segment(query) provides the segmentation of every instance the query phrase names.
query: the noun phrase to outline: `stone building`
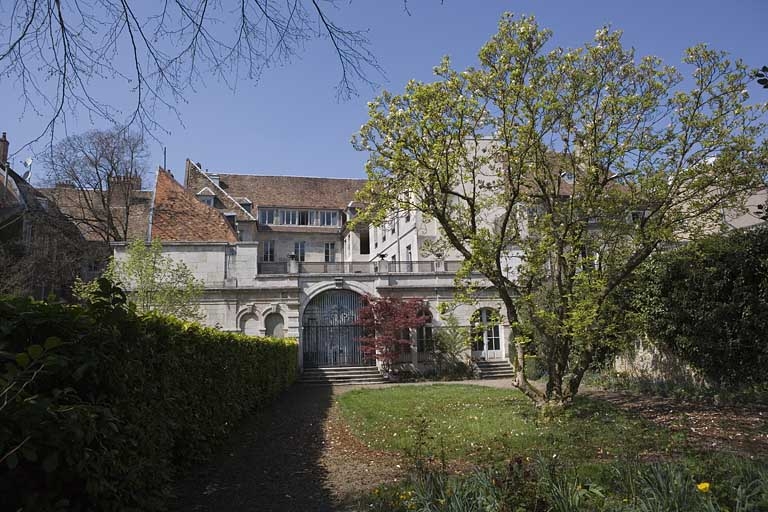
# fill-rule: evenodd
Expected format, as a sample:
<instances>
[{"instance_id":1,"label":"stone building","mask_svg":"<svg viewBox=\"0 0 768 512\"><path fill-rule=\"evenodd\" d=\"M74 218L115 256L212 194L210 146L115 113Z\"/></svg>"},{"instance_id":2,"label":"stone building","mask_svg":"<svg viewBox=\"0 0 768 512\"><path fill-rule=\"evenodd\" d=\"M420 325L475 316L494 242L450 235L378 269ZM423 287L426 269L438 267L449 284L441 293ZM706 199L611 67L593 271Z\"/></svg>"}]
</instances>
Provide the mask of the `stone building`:
<instances>
[{"instance_id":1,"label":"stone building","mask_svg":"<svg viewBox=\"0 0 768 512\"><path fill-rule=\"evenodd\" d=\"M185 263L204 283L205 291L201 306L206 324L247 334L295 337L300 341L302 366L357 366L365 363L356 340L362 333L356 321L363 295L414 298L422 300L431 317L430 328L444 322L437 310L440 303L453 300L454 278L461 262L434 257L421 250L424 241L437 236L437 227L414 213L400 212L379 228L364 226L351 231L347 226L361 205L355 203L355 192L364 185L365 180L280 176L259 176L204 172L200 165L187 160L183 186L167 171L159 169L149 214L142 221L147 239L160 239L166 254ZM472 305L459 305L453 313L466 325L472 318L488 324L474 344L472 354L476 359L503 360L507 357L505 335L508 325L504 317L499 325L489 323L502 304L490 292ZM402 363L424 364L431 358L424 338L432 329L423 329L414 334L412 350L401 355ZM125 257L127 243L114 243L116 258Z\"/></svg>"}]
</instances>

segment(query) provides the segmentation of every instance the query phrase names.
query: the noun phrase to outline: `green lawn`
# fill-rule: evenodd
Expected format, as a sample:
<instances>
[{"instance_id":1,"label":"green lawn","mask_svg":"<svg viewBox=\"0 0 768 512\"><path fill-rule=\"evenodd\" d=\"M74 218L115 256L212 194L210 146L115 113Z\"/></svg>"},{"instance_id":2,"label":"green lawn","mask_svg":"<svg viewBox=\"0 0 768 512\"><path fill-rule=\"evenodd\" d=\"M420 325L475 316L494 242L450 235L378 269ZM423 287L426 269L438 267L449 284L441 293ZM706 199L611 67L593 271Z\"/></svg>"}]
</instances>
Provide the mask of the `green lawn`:
<instances>
[{"instance_id":1,"label":"green lawn","mask_svg":"<svg viewBox=\"0 0 768 512\"><path fill-rule=\"evenodd\" d=\"M582 398L556 418L542 419L530 401L518 391L467 385L435 385L421 386L402 385L381 389L363 389L351 391L339 396L340 409L356 436L371 447L403 452L415 446L417 438L422 437L427 444L428 451L439 456L442 451L448 459L460 459L478 463L509 459L515 457L554 456L581 462L611 460L620 455L655 455L679 450L684 440L639 418L633 417L604 402ZM419 430L428 432L426 436L418 434ZM419 428L420 423L427 425L427 429Z\"/></svg>"}]
</instances>

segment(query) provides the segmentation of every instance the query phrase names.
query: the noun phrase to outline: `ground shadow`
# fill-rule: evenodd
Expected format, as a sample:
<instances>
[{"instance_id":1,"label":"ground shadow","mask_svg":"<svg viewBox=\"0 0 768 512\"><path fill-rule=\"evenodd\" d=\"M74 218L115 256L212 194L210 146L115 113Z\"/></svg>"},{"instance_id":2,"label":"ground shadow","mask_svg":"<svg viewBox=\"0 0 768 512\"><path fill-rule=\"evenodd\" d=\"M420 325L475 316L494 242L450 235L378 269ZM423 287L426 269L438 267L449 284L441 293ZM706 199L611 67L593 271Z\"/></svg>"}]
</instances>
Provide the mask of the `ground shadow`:
<instances>
[{"instance_id":1,"label":"ground shadow","mask_svg":"<svg viewBox=\"0 0 768 512\"><path fill-rule=\"evenodd\" d=\"M327 472L321 462L324 441L323 426L333 403L331 386L312 386L295 384L272 403L248 418L220 451L210 462L194 471L178 482L175 489L176 498L169 504L169 510L185 511L280 511L335 511L333 496L328 483Z\"/></svg>"}]
</instances>

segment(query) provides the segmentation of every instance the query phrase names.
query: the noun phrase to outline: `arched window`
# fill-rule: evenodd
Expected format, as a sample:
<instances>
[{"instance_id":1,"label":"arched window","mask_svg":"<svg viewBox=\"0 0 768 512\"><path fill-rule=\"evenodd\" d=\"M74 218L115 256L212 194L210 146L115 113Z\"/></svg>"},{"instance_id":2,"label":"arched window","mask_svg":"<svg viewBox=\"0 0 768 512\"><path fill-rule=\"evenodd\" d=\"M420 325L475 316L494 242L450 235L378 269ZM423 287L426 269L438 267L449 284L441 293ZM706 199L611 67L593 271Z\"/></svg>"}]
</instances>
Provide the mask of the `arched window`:
<instances>
[{"instance_id":1,"label":"arched window","mask_svg":"<svg viewBox=\"0 0 768 512\"><path fill-rule=\"evenodd\" d=\"M241 318L240 323L240 329L242 333L251 336L258 336L259 334L258 318L253 314L246 314Z\"/></svg>"},{"instance_id":2,"label":"arched window","mask_svg":"<svg viewBox=\"0 0 768 512\"><path fill-rule=\"evenodd\" d=\"M278 338L284 337L284 322L283 318L280 314L276 313L269 313L265 318L265 324L266 336Z\"/></svg>"}]
</instances>

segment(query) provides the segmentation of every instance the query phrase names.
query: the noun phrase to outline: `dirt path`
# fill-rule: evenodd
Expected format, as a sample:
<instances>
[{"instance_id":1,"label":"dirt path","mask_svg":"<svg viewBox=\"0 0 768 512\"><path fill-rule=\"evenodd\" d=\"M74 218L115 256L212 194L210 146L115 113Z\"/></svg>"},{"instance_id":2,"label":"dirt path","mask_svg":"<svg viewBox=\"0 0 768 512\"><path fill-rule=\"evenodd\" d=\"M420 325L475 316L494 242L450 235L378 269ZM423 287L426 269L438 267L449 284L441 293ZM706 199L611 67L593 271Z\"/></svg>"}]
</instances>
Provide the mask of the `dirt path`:
<instances>
[{"instance_id":1,"label":"dirt path","mask_svg":"<svg viewBox=\"0 0 768 512\"><path fill-rule=\"evenodd\" d=\"M354 388L350 386L335 388L294 385L275 403L256 414L253 419L245 422L215 458L178 483L175 490L177 498L169 507L180 512L205 511L255 512L280 511L322 512L348 510L353 496L380 483L403 477L402 463L393 455L370 450L352 436L339 416L335 401L336 395Z\"/></svg>"}]
</instances>

